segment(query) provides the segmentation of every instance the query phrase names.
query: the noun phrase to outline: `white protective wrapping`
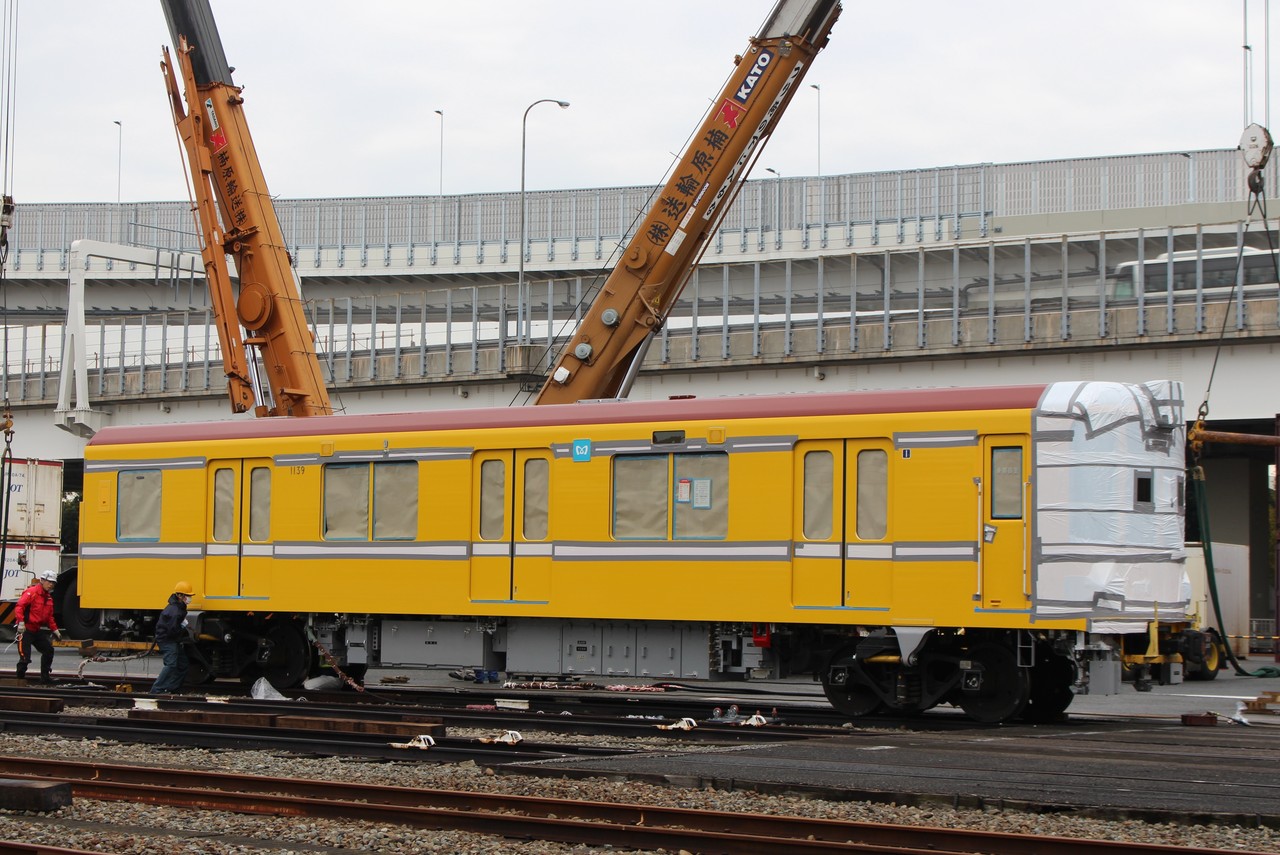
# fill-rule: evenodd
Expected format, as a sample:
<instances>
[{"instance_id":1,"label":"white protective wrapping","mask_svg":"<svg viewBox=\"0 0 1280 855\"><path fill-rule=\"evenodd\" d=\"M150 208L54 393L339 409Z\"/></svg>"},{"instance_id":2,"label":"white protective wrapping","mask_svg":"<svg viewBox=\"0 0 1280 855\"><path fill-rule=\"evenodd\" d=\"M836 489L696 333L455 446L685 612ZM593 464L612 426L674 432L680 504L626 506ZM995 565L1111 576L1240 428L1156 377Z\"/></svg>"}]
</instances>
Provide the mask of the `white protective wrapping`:
<instances>
[{"instance_id":1,"label":"white protective wrapping","mask_svg":"<svg viewBox=\"0 0 1280 855\"><path fill-rule=\"evenodd\" d=\"M1037 618L1085 618L1096 632L1140 632L1149 619L1184 615L1189 603L1183 539L1184 449L1181 384L1172 380L1139 384L1101 382L1053 383L1046 391L1034 418L1036 543L1032 609ZM1150 502L1140 493L1150 484Z\"/></svg>"}]
</instances>

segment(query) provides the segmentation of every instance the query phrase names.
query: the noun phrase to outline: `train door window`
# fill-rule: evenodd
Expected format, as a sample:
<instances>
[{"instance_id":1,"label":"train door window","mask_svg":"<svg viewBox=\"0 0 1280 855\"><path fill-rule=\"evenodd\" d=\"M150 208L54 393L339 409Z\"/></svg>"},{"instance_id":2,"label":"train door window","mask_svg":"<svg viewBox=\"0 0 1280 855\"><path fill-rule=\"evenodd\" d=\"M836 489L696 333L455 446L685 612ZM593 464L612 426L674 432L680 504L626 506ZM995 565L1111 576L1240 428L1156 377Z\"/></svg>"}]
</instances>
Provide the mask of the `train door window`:
<instances>
[{"instance_id":1,"label":"train door window","mask_svg":"<svg viewBox=\"0 0 1280 855\"><path fill-rule=\"evenodd\" d=\"M803 537L808 540L825 540L830 538L833 530L834 486L834 456L829 450L807 452L804 458L803 479Z\"/></svg>"},{"instance_id":2,"label":"train door window","mask_svg":"<svg viewBox=\"0 0 1280 855\"><path fill-rule=\"evenodd\" d=\"M325 466L323 492L324 501L323 518L323 537L328 540L363 540L368 538L369 500L369 465L363 464L330 464Z\"/></svg>"},{"instance_id":3,"label":"train door window","mask_svg":"<svg viewBox=\"0 0 1280 855\"><path fill-rule=\"evenodd\" d=\"M117 538L122 541L158 541L160 536L161 514L161 491L162 479L160 470L131 470L118 473L117 486Z\"/></svg>"},{"instance_id":4,"label":"train door window","mask_svg":"<svg viewBox=\"0 0 1280 855\"><path fill-rule=\"evenodd\" d=\"M232 468L217 468L214 473L213 532L213 539L217 542L228 542L233 539L235 532L235 508L236 474Z\"/></svg>"},{"instance_id":5,"label":"train door window","mask_svg":"<svg viewBox=\"0 0 1280 855\"><path fill-rule=\"evenodd\" d=\"M709 454L674 454L672 470L675 502L673 539L724 539L727 535L729 493L728 486L728 456L723 453Z\"/></svg>"},{"instance_id":6,"label":"train door window","mask_svg":"<svg viewBox=\"0 0 1280 855\"><path fill-rule=\"evenodd\" d=\"M1135 472L1135 480L1134 497L1136 510L1149 511L1154 510L1154 497L1153 493L1154 473L1149 470Z\"/></svg>"},{"instance_id":7,"label":"train door window","mask_svg":"<svg viewBox=\"0 0 1280 855\"><path fill-rule=\"evenodd\" d=\"M546 539L548 532L549 479L549 461L542 458L533 458L525 461L524 471L522 535L525 540L532 541Z\"/></svg>"},{"instance_id":8,"label":"train door window","mask_svg":"<svg viewBox=\"0 0 1280 855\"><path fill-rule=\"evenodd\" d=\"M251 470L250 481L249 520L249 535L251 540L260 542L270 540L271 478L271 469L264 467L255 467Z\"/></svg>"},{"instance_id":9,"label":"train door window","mask_svg":"<svg viewBox=\"0 0 1280 855\"><path fill-rule=\"evenodd\" d=\"M505 485L505 462L501 460L491 459L482 461L481 467L480 504L480 528L479 533L482 540L498 540L505 538L505 514L506 508Z\"/></svg>"},{"instance_id":10,"label":"train door window","mask_svg":"<svg viewBox=\"0 0 1280 855\"><path fill-rule=\"evenodd\" d=\"M888 453L881 449L868 449L857 453L857 485L856 534L859 540L881 540L887 535L888 498Z\"/></svg>"},{"instance_id":11,"label":"train door window","mask_svg":"<svg viewBox=\"0 0 1280 855\"><path fill-rule=\"evenodd\" d=\"M991 519L1021 519L1023 515L1023 450L1019 447L998 447L991 450L991 465L992 481L990 493L991 499Z\"/></svg>"},{"instance_id":12,"label":"train door window","mask_svg":"<svg viewBox=\"0 0 1280 855\"><path fill-rule=\"evenodd\" d=\"M373 463L373 525L372 536L374 540L411 540L417 536L418 509L418 464L414 462Z\"/></svg>"},{"instance_id":13,"label":"train door window","mask_svg":"<svg viewBox=\"0 0 1280 855\"><path fill-rule=\"evenodd\" d=\"M668 535L668 455L656 456L617 456L613 462L613 482L614 536L619 539L666 539Z\"/></svg>"}]
</instances>

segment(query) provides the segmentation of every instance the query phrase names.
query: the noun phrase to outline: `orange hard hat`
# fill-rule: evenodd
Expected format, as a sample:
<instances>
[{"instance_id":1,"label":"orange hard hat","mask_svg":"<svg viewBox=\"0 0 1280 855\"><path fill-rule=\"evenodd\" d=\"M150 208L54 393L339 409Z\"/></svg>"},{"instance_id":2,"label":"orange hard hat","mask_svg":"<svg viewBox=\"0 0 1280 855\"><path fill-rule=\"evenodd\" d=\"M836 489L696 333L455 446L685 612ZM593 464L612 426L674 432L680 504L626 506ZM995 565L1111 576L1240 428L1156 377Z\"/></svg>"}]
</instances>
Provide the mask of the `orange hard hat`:
<instances>
[{"instance_id":1,"label":"orange hard hat","mask_svg":"<svg viewBox=\"0 0 1280 855\"><path fill-rule=\"evenodd\" d=\"M189 582L181 581L176 584L174 591L176 593L188 595L193 595L193 589Z\"/></svg>"}]
</instances>

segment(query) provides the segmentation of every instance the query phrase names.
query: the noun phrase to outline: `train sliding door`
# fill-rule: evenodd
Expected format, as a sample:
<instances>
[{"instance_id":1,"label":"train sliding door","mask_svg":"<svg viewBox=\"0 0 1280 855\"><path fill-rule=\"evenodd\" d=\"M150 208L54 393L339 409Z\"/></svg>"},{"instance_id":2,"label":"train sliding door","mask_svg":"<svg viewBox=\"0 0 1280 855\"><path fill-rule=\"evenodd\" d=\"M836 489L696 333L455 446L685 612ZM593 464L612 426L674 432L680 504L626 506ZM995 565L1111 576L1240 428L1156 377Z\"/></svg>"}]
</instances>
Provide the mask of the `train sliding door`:
<instances>
[{"instance_id":1,"label":"train sliding door","mask_svg":"<svg viewBox=\"0 0 1280 855\"><path fill-rule=\"evenodd\" d=\"M473 533L471 554L470 595L473 602L547 602L550 597L552 546L549 536L550 455L547 451L522 449L477 453L473 459Z\"/></svg>"},{"instance_id":2,"label":"train sliding door","mask_svg":"<svg viewBox=\"0 0 1280 855\"><path fill-rule=\"evenodd\" d=\"M983 437L984 486L981 516L980 594L983 608L995 610L1026 609L1029 595L1028 580L1029 553L1027 455L1027 441L1024 436L994 436Z\"/></svg>"},{"instance_id":3,"label":"train sliding door","mask_svg":"<svg viewBox=\"0 0 1280 855\"><path fill-rule=\"evenodd\" d=\"M209 465L205 566L204 597L213 600L269 597L271 581L271 461L265 458L237 460L213 460Z\"/></svg>"},{"instance_id":4,"label":"train sliding door","mask_svg":"<svg viewBox=\"0 0 1280 855\"><path fill-rule=\"evenodd\" d=\"M798 443L796 450L796 538L793 562L792 589L793 605L803 608L854 608L880 611L889 608L892 591L892 544L889 538L889 440L866 440L828 440Z\"/></svg>"},{"instance_id":5,"label":"train sliding door","mask_svg":"<svg viewBox=\"0 0 1280 855\"><path fill-rule=\"evenodd\" d=\"M847 440L845 485L846 497L845 541L846 587L845 605L850 608L876 612L887 611L892 603L894 568L894 545L891 538L890 499L890 479L891 443L888 439Z\"/></svg>"},{"instance_id":6,"label":"train sliding door","mask_svg":"<svg viewBox=\"0 0 1280 855\"><path fill-rule=\"evenodd\" d=\"M796 486L794 531L800 536L795 540L792 575L792 603L799 608L833 608L843 605L844 579L843 545L844 541L844 440L823 440L798 443L794 457L796 469L793 482Z\"/></svg>"}]
</instances>

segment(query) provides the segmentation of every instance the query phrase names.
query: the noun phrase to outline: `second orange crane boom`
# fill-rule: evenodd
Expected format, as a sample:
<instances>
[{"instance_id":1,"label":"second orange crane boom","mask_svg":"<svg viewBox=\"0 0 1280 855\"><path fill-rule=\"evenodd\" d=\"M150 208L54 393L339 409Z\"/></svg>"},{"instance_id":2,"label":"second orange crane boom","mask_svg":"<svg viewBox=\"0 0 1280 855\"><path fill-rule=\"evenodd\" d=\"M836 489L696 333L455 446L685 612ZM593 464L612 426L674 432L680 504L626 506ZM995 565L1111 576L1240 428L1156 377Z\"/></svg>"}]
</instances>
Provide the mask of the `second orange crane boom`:
<instances>
[{"instance_id":1,"label":"second orange crane boom","mask_svg":"<svg viewBox=\"0 0 1280 855\"><path fill-rule=\"evenodd\" d=\"M653 334L660 329L719 223L745 180L752 163L793 96L816 54L826 45L832 27L841 10L840 0L779 0L743 56L735 58L737 68L718 97L613 270L535 399L537 405L623 396Z\"/></svg>"}]
</instances>

